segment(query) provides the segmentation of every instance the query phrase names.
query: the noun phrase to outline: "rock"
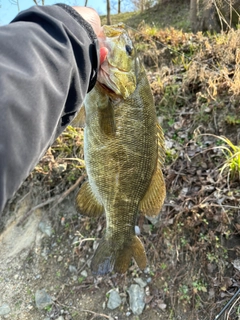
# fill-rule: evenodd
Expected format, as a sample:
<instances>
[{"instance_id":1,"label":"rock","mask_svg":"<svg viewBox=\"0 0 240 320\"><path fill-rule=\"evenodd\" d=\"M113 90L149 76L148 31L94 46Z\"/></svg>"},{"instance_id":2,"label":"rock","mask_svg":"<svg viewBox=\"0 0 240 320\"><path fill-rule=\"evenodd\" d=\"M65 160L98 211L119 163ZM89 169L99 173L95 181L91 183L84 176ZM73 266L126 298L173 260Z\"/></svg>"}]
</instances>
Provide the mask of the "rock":
<instances>
[{"instance_id":1,"label":"rock","mask_svg":"<svg viewBox=\"0 0 240 320\"><path fill-rule=\"evenodd\" d=\"M138 226L135 226L135 233L136 235L140 235L141 234L140 229Z\"/></svg>"},{"instance_id":2,"label":"rock","mask_svg":"<svg viewBox=\"0 0 240 320\"><path fill-rule=\"evenodd\" d=\"M63 316L59 316L56 320L64 320L64 317Z\"/></svg>"},{"instance_id":3,"label":"rock","mask_svg":"<svg viewBox=\"0 0 240 320\"><path fill-rule=\"evenodd\" d=\"M148 282L146 282L140 278L135 278L134 281L135 282L142 288L146 287L147 283Z\"/></svg>"},{"instance_id":4,"label":"rock","mask_svg":"<svg viewBox=\"0 0 240 320\"><path fill-rule=\"evenodd\" d=\"M122 301L121 302L121 298L119 294L116 290L115 291L114 289L109 292L109 299L107 305L108 308L112 310L113 310L120 306Z\"/></svg>"},{"instance_id":5,"label":"rock","mask_svg":"<svg viewBox=\"0 0 240 320\"><path fill-rule=\"evenodd\" d=\"M145 301L144 303L145 296L144 289L142 288L137 284L132 284L128 290L129 297L130 303L130 307L133 313L137 315L139 315L142 313L145 306Z\"/></svg>"},{"instance_id":6,"label":"rock","mask_svg":"<svg viewBox=\"0 0 240 320\"><path fill-rule=\"evenodd\" d=\"M77 273L77 268L75 266L69 265L69 271L72 273Z\"/></svg>"},{"instance_id":7,"label":"rock","mask_svg":"<svg viewBox=\"0 0 240 320\"><path fill-rule=\"evenodd\" d=\"M53 168L55 172L59 174L65 171L66 171L67 167L67 163L63 163L61 164L57 165L59 166L54 166Z\"/></svg>"},{"instance_id":8,"label":"rock","mask_svg":"<svg viewBox=\"0 0 240 320\"><path fill-rule=\"evenodd\" d=\"M49 224L49 223L42 221L38 224L40 225L38 226L41 232L45 234L50 237L52 234L52 229L50 225Z\"/></svg>"},{"instance_id":9,"label":"rock","mask_svg":"<svg viewBox=\"0 0 240 320\"><path fill-rule=\"evenodd\" d=\"M9 305L7 303L3 303L0 307L0 316L3 316L9 314L11 310Z\"/></svg>"},{"instance_id":10,"label":"rock","mask_svg":"<svg viewBox=\"0 0 240 320\"><path fill-rule=\"evenodd\" d=\"M233 264L234 268L236 268L239 272L240 270L240 259L235 259L232 264Z\"/></svg>"},{"instance_id":11,"label":"rock","mask_svg":"<svg viewBox=\"0 0 240 320\"><path fill-rule=\"evenodd\" d=\"M37 290L35 294L35 299L36 305L38 309L43 309L47 306L51 305L52 303L52 299L50 295L44 290L46 289L41 289L43 290Z\"/></svg>"},{"instance_id":12,"label":"rock","mask_svg":"<svg viewBox=\"0 0 240 320\"><path fill-rule=\"evenodd\" d=\"M152 225L156 226L159 221L161 218L161 214L159 213L158 215L154 217L146 216L146 218L150 221Z\"/></svg>"},{"instance_id":13,"label":"rock","mask_svg":"<svg viewBox=\"0 0 240 320\"><path fill-rule=\"evenodd\" d=\"M86 278L88 275L87 271L85 270L84 269L81 273L82 276Z\"/></svg>"}]
</instances>

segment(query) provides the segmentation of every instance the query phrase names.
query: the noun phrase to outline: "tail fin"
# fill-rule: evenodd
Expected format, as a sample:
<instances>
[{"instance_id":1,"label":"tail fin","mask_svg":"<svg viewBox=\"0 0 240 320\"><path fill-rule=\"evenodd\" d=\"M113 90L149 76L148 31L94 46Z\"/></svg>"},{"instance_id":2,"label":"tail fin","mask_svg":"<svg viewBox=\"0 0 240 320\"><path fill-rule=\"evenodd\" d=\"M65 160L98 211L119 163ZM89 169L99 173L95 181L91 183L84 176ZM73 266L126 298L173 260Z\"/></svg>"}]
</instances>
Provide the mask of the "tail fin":
<instances>
[{"instance_id":1,"label":"tail fin","mask_svg":"<svg viewBox=\"0 0 240 320\"><path fill-rule=\"evenodd\" d=\"M108 273L114 270L115 272L124 273L126 272L129 266L132 256L136 262L140 269L145 269L147 261L145 251L143 245L138 237L134 236L129 242L125 243L121 249L117 250L117 245L116 241L112 240L108 240L104 239L100 243L93 258L91 265L92 273L98 275L103 275Z\"/></svg>"}]
</instances>

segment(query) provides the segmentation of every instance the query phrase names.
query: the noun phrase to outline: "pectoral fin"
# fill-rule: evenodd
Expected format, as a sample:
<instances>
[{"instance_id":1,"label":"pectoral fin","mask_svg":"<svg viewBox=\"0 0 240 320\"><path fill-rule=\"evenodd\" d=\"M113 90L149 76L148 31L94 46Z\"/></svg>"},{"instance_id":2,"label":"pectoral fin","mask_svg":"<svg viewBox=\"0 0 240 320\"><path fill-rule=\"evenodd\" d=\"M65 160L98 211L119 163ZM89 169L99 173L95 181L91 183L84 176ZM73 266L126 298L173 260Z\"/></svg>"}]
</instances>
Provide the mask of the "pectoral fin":
<instances>
[{"instance_id":1,"label":"pectoral fin","mask_svg":"<svg viewBox=\"0 0 240 320\"><path fill-rule=\"evenodd\" d=\"M98 109L99 117L99 124L102 132L106 135L111 136L115 135L116 128L115 123L115 118L113 106L111 105L109 101L107 107L101 108Z\"/></svg>"},{"instance_id":2,"label":"pectoral fin","mask_svg":"<svg viewBox=\"0 0 240 320\"><path fill-rule=\"evenodd\" d=\"M104 208L103 206L98 200L94 194L88 181L84 182L79 191L76 198L76 207L77 209L81 214L89 216L94 217L100 216L104 212Z\"/></svg>"},{"instance_id":3,"label":"pectoral fin","mask_svg":"<svg viewBox=\"0 0 240 320\"><path fill-rule=\"evenodd\" d=\"M166 194L165 183L162 172L162 168L165 156L164 139L162 130L160 126L161 125L157 125L158 148L158 157L155 171L153 175L149 186L143 198L140 202L139 209L142 214L152 217L158 215L160 211L164 201Z\"/></svg>"}]
</instances>

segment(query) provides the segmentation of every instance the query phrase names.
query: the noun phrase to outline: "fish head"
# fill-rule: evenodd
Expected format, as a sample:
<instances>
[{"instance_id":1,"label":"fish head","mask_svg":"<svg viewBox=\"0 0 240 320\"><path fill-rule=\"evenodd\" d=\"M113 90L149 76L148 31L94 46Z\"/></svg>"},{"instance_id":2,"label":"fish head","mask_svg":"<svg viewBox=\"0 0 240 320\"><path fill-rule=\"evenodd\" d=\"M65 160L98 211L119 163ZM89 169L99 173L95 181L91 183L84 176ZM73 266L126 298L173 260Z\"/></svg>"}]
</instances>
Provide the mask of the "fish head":
<instances>
[{"instance_id":1,"label":"fish head","mask_svg":"<svg viewBox=\"0 0 240 320\"><path fill-rule=\"evenodd\" d=\"M108 53L106 59L101 66L98 75L98 82L101 86L111 97L115 97L123 99L127 98L134 92L136 88L137 78L136 74L137 58L135 49L131 40L125 28L124 24L120 24L116 25L108 26L103 26L103 32L105 36L104 45L108 49Z\"/></svg>"}]
</instances>

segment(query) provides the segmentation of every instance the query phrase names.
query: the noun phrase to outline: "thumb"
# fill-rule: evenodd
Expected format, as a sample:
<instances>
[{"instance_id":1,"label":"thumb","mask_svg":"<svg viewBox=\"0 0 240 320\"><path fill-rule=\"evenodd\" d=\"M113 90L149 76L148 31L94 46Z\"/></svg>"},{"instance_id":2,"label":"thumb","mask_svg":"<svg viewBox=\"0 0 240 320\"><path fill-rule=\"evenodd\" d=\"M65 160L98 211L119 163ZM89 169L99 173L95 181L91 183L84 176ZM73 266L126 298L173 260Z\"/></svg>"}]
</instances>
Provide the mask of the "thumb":
<instances>
[{"instance_id":1,"label":"thumb","mask_svg":"<svg viewBox=\"0 0 240 320\"><path fill-rule=\"evenodd\" d=\"M100 65L105 61L108 53L108 49L105 47L101 47L100 50Z\"/></svg>"}]
</instances>

